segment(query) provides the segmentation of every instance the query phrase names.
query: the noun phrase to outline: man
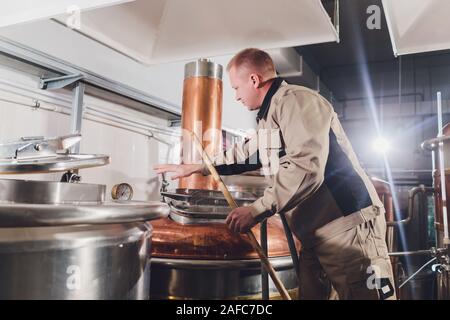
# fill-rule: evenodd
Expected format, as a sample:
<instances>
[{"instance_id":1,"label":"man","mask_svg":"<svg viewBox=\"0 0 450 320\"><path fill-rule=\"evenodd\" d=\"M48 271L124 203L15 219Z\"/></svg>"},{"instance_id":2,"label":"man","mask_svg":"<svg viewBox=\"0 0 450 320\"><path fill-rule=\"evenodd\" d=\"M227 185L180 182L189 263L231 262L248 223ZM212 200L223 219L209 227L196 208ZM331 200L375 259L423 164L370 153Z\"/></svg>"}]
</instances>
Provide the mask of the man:
<instances>
[{"instance_id":1,"label":"man","mask_svg":"<svg viewBox=\"0 0 450 320\"><path fill-rule=\"evenodd\" d=\"M340 299L395 299L392 270L385 240L386 225L383 206L372 183L360 165L352 148L330 103L316 92L301 86L289 85L277 76L273 61L266 52L256 49L245 49L234 56L227 67L231 84L236 93L236 100L241 102L250 110L259 110L257 118L258 123L256 136L232 147L223 153L215 156L214 163L220 174L233 174L256 168L248 160L257 156L256 167L262 167L271 176L272 184L265 190L264 195L249 206L237 208L230 213L226 221L233 231L244 233L269 214L281 212L285 213L292 231L301 242L299 281L300 297L304 299L326 299L328 292L327 279L329 279L338 293ZM185 164L181 165L159 165L154 168L158 173L175 172L174 179L201 172L206 175L210 172L202 164Z\"/></svg>"}]
</instances>

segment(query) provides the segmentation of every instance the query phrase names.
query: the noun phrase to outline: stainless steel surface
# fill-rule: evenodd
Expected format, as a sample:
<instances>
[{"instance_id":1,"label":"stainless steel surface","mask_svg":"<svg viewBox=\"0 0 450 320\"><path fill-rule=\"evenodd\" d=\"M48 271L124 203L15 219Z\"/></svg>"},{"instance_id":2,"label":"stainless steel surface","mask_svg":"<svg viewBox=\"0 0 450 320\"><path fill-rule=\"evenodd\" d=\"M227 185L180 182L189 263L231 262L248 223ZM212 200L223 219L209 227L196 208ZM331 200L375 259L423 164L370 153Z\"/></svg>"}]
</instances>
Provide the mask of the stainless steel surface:
<instances>
[{"instance_id":1,"label":"stainless steel surface","mask_svg":"<svg viewBox=\"0 0 450 320\"><path fill-rule=\"evenodd\" d=\"M81 203L51 205L47 204L32 204L4 203L0 204L0 228L11 227L57 226L85 224L100 224L123 223L152 220L168 216L169 211L169 207L165 204L158 202L147 202L128 201L124 202L104 202L99 204L95 203L91 204Z\"/></svg>"},{"instance_id":2,"label":"stainless steel surface","mask_svg":"<svg viewBox=\"0 0 450 320\"><path fill-rule=\"evenodd\" d=\"M88 168L106 165L110 162L109 156L103 155L65 154L59 154L55 157L23 160L0 160L0 174L12 174L45 173L66 171L70 170Z\"/></svg>"},{"instance_id":3,"label":"stainless steel surface","mask_svg":"<svg viewBox=\"0 0 450 320\"><path fill-rule=\"evenodd\" d=\"M89 203L93 204L105 201L105 195L106 185L91 184L65 183L57 182L35 181L4 179L0 179L0 205L5 203L27 203L52 204L77 203Z\"/></svg>"},{"instance_id":4,"label":"stainless steel surface","mask_svg":"<svg viewBox=\"0 0 450 320\"><path fill-rule=\"evenodd\" d=\"M73 74L69 75L57 77L47 78L42 78L39 83L39 88L45 90L50 89L62 89L72 85L79 82L79 81L83 79L83 75L79 74Z\"/></svg>"},{"instance_id":5,"label":"stainless steel surface","mask_svg":"<svg viewBox=\"0 0 450 320\"><path fill-rule=\"evenodd\" d=\"M213 63L207 59L199 59L199 60L188 63L185 66L185 79L192 77L205 77L214 78L222 80L223 68L220 64Z\"/></svg>"},{"instance_id":6,"label":"stainless steel surface","mask_svg":"<svg viewBox=\"0 0 450 320\"><path fill-rule=\"evenodd\" d=\"M18 228L0 228L0 299L147 299L149 295L149 256L151 232L151 226L146 223L131 223L129 224L113 224L98 226L85 226Z\"/></svg>"},{"instance_id":7,"label":"stainless steel surface","mask_svg":"<svg viewBox=\"0 0 450 320\"><path fill-rule=\"evenodd\" d=\"M437 299L440 300L450 300L450 269L448 265L447 265L445 269L442 269L440 273L437 274L437 284L438 288Z\"/></svg>"},{"instance_id":8,"label":"stainless steel surface","mask_svg":"<svg viewBox=\"0 0 450 320\"><path fill-rule=\"evenodd\" d=\"M76 144L81 140L81 134L73 134L71 135L51 138L37 137L23 137L15 141L6 142L0 143L0 159L6 160L11 159L17 159L40 158L57 156L57 151L64 151Z\"/></svg>"},{"instance_id":9,"label":"stainless steel surface","mask_svg":"<svg viewBox=\"0 0 450 320\"><path fill-rule=\"evenodd\" d=\"M450 136L440 136L442 137L433 138L425 141L421 144L421 148L428 151L432 151L437 149L439 145L439 142L444 142L448 140L450 140Z\"/></svg>"},{"instance_id":10,"label":"stainless steel surface","mask_svg":"<svg viewBox=\"0 0 450 320\"><path fill-rule=\"evenodd\" d=\"M7 180L0 180L0 299L149 299L149 268L151 227L146 221L168 216L168 205L158 202L104 202L105 186L54 182Z\"/></svg>"},{"instance_id":11,"label":"stainless steel surface","mask_svg":"<svg viewBox=\"0 0 450 320\"><path fill-rule=\"evenodd\" d=\"M165 201L169 204L171 209L170 216L176 222L183 224L216 223L224 223L227 215L232 211L223 195L220 191L192 189L178 189L173 192L161 192L162 196L166 197ZM241 206L247 206L257 199L255 195L239 191L231 192L235 197L237 203Z\"/></svg>"},{"instance_id":12,"label":"stainless steel surface","mask_svg":"<svg viewBox=\"0 0 450 320\"><path fill-rule=\"evenodd\" d=\"M444 242L444 234L443 230L437 229L437 235L436 233L437 241L437 247L446 249L442 253L437 255L437 263L440 264L436 269L437 270L436 274L437 288L437 300L450 300L450 251Z\"/></svg>"},{"instance_id":13,"label":"stainless steel surface","mask_svg":"<svg viewBox=\"0 0 450 320\"><path fill-rule=\"evenodd\" d=\"M222 217L219 218L213 217L199 218L201 217L193 218L188 215L178 214L180 213L174 213L172 210L169 214L170 219L171 219L176 222L183 225L194 225L203 224L207 225L212 223L217 224L217 223L224 224L226 220Z\"/></svg>"},{"instance_id":14,"label":"stainless steel surface","mask_svg":"<svg viewBox=\"0 0 450 320\"><path fill-rule=\"evenodd\" d=\"M180 201L186 206L196 206L200 205L209 206L218 206L227 207L228 203L223 195L220 191L207 190L195 189L182 189L176 189L175 191L161 192L162 196L178 201L177 205L180 205ZM238 191L230 192L234 199L239 204L243 202L254 202L257 198L254 194Z\"/></svg>"},{"instance_id":15,"label":"stainless steel surface","mask_svg":"<svg viewBox=\"0 0 450 320\"><path fill-rule=\"evenodd\" d=\"M238 175L222 176L222 179L227 186L230 192L241 192L247 194L251 194L252 196L257 198L263 196L264 190L269 186L267 178L263 175L258 171L247 172L243 174Z\"/></svg>"},{"instance_id":16,"label":"stainless steel surface","mask_svg":"<svg viewBox=\"0 0 450 320\"><path fill-rule=\"evenodd\" d=\"M430 250L416 250L418 251L413 251L395 252L389 252L388 255L391 256L403 256L420 255L426 255L430 256L432 253L432 251Z\"/></svg>"},{"instance_id":17,"label":"stainless steel surface","mask_svg":"<svg viewBox=\"0 0 450 320\"><path fill-rule=\"evenodd\" d=\"M213 220L224 222L224 221L231 210L229 207L209 206L190 206L185 209L178 207L174 206L169 201L170 209L171 207L170 216L171 218L178 222L182 221L177 219L182 216L184 224L189 223L199 223L201 220L208 223Z\"/></svg>"},{"instance_id":18,"label":"stainless steel surface","mask_svg":"<svg viewBox=\"0 0 450 320\"><path fill-rule=\"evenodd\" d=\"M219 218L225 218L232 209L228 207L216 205L187 205L183 202L172 200L168 201L169 206L170 205L174 212L189 215L193 217L203 217L208 218L206 217L216 216ZM252 203L251 201L247 202L242 202L241 205L248 205Z\"/></svg>"},{"instance_id":19,"label":"stainless steel surface","mask_svg":"<svg viewBox=\"0 0 450 320\"><path fill-rule=\"evenodd\" d=\"M226 261L222 260L193 260L152 258L151 278L159 280L151 282L151 299L245 299L260 299L261 289L261 264L259 259ZM277 275L289 291L295 291L297 287L297 277L293 269L291 257L272 258L269 259L277 273ZM276 296L277 292L273 282L269 281L269 292L271 297Z\"/></svg>"}]
</instances>

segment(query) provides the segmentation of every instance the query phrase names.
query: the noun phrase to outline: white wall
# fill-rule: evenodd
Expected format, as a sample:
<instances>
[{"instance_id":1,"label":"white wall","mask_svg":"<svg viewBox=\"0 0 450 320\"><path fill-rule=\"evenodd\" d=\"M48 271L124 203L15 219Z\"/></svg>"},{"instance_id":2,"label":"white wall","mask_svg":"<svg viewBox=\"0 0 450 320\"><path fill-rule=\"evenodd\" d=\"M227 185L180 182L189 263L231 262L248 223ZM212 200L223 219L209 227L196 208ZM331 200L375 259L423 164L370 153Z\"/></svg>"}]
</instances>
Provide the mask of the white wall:
<instances>
[{"instance_id":1,"label":"white wall","mask_svg":"<svg viewBox=\"0 0 450 320\"><path fill-rule=\"evenodd\" d=\"M86 37L51 20L46 20L8 27L0 28L0 35L73 64L91 71L108 78L125 84L148 93L166 101L179 111L181 107L184 66L186 62L182 62L149 66L142 65ZM249 111L234 100L234 93L229 84L228 76L224 73L223 127L231 129L246 129L255 127L255 113ZM231 56L213 57L213 61L221 64L225 67Z\"/></svg>"}]
</instances>

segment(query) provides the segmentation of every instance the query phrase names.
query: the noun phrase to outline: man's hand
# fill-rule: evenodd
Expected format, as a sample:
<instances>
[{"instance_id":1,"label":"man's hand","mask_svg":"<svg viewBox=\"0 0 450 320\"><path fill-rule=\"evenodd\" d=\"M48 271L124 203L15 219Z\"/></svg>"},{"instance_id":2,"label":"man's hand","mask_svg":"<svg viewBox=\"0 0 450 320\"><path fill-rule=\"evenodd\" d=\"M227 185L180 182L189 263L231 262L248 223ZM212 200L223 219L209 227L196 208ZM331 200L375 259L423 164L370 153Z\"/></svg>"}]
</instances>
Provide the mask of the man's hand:
<instances>
[{"instance_id":1,"label":"man's hand","mask_svg":"<svg viewBox=\"0 0 450 320\"><path fill-rule=\"evenodd\" d=\"M238 207L230 212L226 220L226 222L231 230L237 233L245 233L249 231L253 226L257 224L256 219L252 215L249 207Z\"/></svg>"},{"instance_id":2,"label":"man's hand","mask_svg":"<svg viewBox=\"0 0 450 320\"><path fill-rule=\"evenodd\" d=\"M160 165L156 165L152 168L159 174L160 173L173 172L176 174L171 177L172 180L178 179L183 177L187 177L195 173L200 173L202 168L202 164L182 164L178 165L172 164L162 164Z\"/></svg>"}]
</instances>

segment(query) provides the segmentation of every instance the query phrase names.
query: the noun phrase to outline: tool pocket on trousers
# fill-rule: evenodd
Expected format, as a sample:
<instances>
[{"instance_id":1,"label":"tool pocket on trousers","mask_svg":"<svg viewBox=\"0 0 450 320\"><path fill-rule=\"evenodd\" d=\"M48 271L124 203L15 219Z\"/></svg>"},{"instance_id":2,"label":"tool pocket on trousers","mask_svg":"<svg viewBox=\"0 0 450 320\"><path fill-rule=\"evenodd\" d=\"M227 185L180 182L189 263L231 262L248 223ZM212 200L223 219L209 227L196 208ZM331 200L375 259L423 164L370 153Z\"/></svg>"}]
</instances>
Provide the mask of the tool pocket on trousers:
<instances>
[{"instance_id":1,"label":"tool pocket on trousers","mask_svg":"<svg viewBox=\"0 0 450 320\"><path fill-rule=\"evenodd\" d=\"M358 243L360 247L364 257L369 258L373 257L377 255L375 245L374 247L373 235L373 231L369 222L365 222L358 226L357 227L357 237Z\"/></svg>"},{"instance_id":2,"label":"tool pocket on trousers","mask_svg":"<svg viewBox=\"0 0 450 320\"><path fill-rule=\"evenodd\" d=\"M366 259L361 259L358 261L354 261L348 264L346 268L346 289L347 297L344 297L344 299L357 300L378 300L379 298L378 292L376 287L372 285L369 271L370 260Z\"/></svg>"}]
</instances>

